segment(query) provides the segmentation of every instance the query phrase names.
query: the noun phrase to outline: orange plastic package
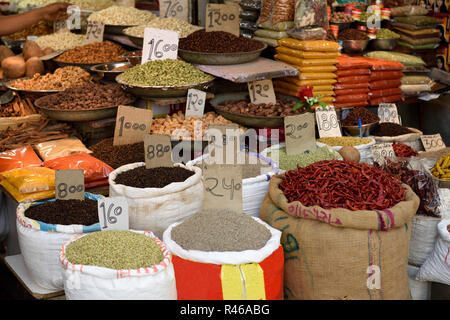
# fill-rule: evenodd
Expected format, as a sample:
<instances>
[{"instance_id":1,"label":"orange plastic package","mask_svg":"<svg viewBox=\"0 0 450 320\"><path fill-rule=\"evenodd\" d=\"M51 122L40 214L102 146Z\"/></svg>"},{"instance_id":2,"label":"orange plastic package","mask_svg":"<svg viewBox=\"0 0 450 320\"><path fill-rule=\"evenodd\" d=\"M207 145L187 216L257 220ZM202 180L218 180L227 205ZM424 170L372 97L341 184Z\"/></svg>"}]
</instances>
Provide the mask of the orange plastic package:
<instances>
[{"instance_id":1,"label":"orange plastic package","mask_svg":"<svg viewBox=\"0 0 450 320\"><path fill-rule=\"evenodd\" d=\"M351 95L355 94L353 95L365 94L369 93L369 88L364 88L360 89L337 89L334 90L336 96Z\"/></svg>"},{"instance_id":2,"label":"orange plastic package","mask_svg":"<svg viewBox=\"0 0 450 320\"><path fill-rule=\"evenodd\" d=\"M359 89L364 89L369 88L369 83L367 82L364 82L360 83L337 83L334 85L334 89L336 90Z\"/></svg>"},{"instance_id":3,"label":"orange plastic package","mask_svg":"<svg viewBox=\"0 0 450 320\"><path fill-rule=\"evenodd\" d=\"M30 145L11 150L5 151L0 153L0 172L10 171L9 170L22 168L27 167L39 167L43 164L41 160Z\"/></svg>"},{"instance_id":4,"label":"orange plastic package","mask_svg":"<svg viewBox=\"0 0 450 320\"><path fill-rule=\"evenodd\" d=\"M54 159L44 162L44 167L50 168L55 170L60 169L84 169L85 184L85 188L89 188L93 186L105 185L109 184L107 178L114 169L102 161L86 153L78 153L67 156Z\"/></svg>"},{"instance_id":5,"label":"orange plastic package","mask_svg":"<svg viewBox=\"0 0 450 320\"><path fill-rule=\"evenodd\" d=\"M402 63L392 60L386 60L373 58L366 57L360 59L365 59L371 65L370 67L372 71L379 71L384 70L395 71L399 71L404 69L404 65Z\"/></svg>"},{"instance_id":6,"label":"orange plastic package","mask_svg":"<svg viewBox=\"0 0 450 320\"><path fill-rule=\"evenodd\" d=\"M341 55L341 56L337 58L338 62L339 63L335 66L339 69L337 70L357 69L361 69L366 68L366 69L370 68L371 64L365 59L361 57L351 57L347 55Z\"/></svg>"},{"instance_id":7,"label":"orange plastic package","mask_svg":"<svg viewBox=\"0 0 450 320\"><path fill-rule=\"evenodd\" d=\"M402 95L396 95L394 96L388 96L372 99L370 100L370 104L373 105L377 105L381 103L393 103L402 100Z\"/></svg>"},{"instance_id":8,"label":"orange plastic package","mask_svg":"<svg viewBox=\"0 0 450 320\"><path fill-rule=\"evenodd\" d=\"M392 88L397 88L401 86L401 84L402 84L400 79L393 79L391 80L385 80L371 81L369 85L370 89L372 90L376 90Z\"/></svg>"},{"instance_id":9,"label":"orange plastic package","mask_svg":"<svg viewBox=\"0 0 450 320\"><path fill-rule=\"evenodd\" d=\"M370 97L366 94L352 94L354 95L336 96L335 101L337 103L341 103L354 102L367 101L369 98Z\"/></svg>"},{"instance_id":10,"label":"orange plastic package","mask_svg":"<svg viewBox=\"0 0 450 320\"><path fill-rule=\"evenodd\" d=\"M370 75L371 73L370 69L366 68L362 68L360 69L348 69L340 70L340 69L336 71L336 75L339 77L355 76L362 75Z\"/></svg>"},{"instance_id":11,"label":"orange plastic package","mask_svg":"<svg viewBox=\"0 0 450 320\"><path fill-rule=\"evenodd\" d=\"M402 90L399 88L390 88L388 89L374 90L369 93L371 99L379 98L382 97L386 97L402 95Z\"/></svg>"},{"instance_id":12,"label":"orange plastic package","mask_svg":"<svg viewBox=\"0 0 450 320\"><path fill-rule=\"evenodd\" d=\"M342 77L337 79L337 83L350 84L362 83L366 82L366 83L370 81L370 76L366 75L361 75L363 76L358 76Z\"/></svg>"},{"instance_id":13,"label":"orange plastic package","mask_svg":"<svg viewBox=\"0 0 450 320\"><path fill-rule=\"evenodd\" d=\"M387 80L401 79L404 75L403 72L399 71L372 71L372 72L370 75L370 81L374 81Z\"/></svg>"}]
</instances>

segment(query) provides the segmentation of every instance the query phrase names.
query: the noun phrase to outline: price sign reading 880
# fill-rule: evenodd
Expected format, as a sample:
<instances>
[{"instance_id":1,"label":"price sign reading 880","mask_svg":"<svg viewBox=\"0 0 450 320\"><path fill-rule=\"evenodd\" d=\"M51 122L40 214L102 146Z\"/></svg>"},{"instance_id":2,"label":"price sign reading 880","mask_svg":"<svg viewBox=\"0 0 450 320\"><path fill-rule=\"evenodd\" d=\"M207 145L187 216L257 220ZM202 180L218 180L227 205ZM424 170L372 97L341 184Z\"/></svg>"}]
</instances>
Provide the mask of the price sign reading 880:
<instances>
[{"instance_id":1,"label":"price sign reading 880","mask_svg":"<svg viewBox=\"0 0 450 320\"><path fill-rule=\"evenodd\" d=\"M169 167L173 166L171 140L170 135L145 135L144 138L145 158L146 168L148 169L158 167Z\"/></svg>"},{"instance_id":2,"label":"price sign reading 880","mask_svg":"<svg viewBox=\"0 0 450 320\"><path fill-rule=\"evenodd\" d=\"M239 18L239 7L236 5L218 4L214 4L208 3L206 9L206 17L205 28L207 32L212 31L225 31L233 34L239 36L240 31Z\"/></svg>"},{"instance_id":3,"label":"price sign reading 880","mask_svg":"<svg viewBox=\"0 0 450 320\"><path fill-rule=\"evenodd\" d=\"M178 51L178 47L179 39L178 32L174 31L158 29L150 28L145 28L144 35L142 58L141 63L143 64L148 61L170 59L177 59Z\"/></svg>"},{"instance_id":4,"label":"price sign reading 880","mask_svg":"<svg viewBox=\"0 0 450 320\"><path fill-rule=\"evenodd\" d=\"M335 109L331 106L327 106L325 110L320 108L316 108L316 120L320 137L341 137L342 135L339 123Z\"/></svg>"},{"instance_id":5,"label":"price sign reading 880","mask_svg":"<svg viewBox=\"0 0 450 320\"><path fill-rule=\"evenodd\" d=\"M98 200L98 213L100 225L102 231L107 230L129 230L129 224L128 205L127 201L125 197L111 197L107 198L102 198Z\"/></svg>"},{"instance_id":6,"label":"price sign reading 880","mask_svg":"<svg viewBox=\"0 0 450 320\"><path fill-rule=\"evenodd\" d=\"M183 20L188 21L189 17L188 18L189 8L189 4L187 0L164 0L159 2L160 8L160 17L163 18L170 18L168 17L177 18Z\"/></svg>"},{"instance_id":7,"label":"price sign reading 880","mask_svg":"<svg viewBox=\"0 0 450 320\"><path fill-rule=\"evenodd\" d=\"M69 199L83 200L85 199L84 174L84 169L69 169L65 170L55 170L55 198L59 200L71 200Z\"/></svg>"},{"instance_id":8,"label":"price sign reading 880","mask_svg":"<svg viewBox=\"0 0 450 320\"><path fill-rule=\"evenodd\" d=\"M393 158L395 157L395 153L393 149L392 144L388 143L379 143L381 144L376 144L371 146L371 152L375 162L380 163L378 164L383 164L385 160L385 158Z\"/></svg>"}]
</instances>

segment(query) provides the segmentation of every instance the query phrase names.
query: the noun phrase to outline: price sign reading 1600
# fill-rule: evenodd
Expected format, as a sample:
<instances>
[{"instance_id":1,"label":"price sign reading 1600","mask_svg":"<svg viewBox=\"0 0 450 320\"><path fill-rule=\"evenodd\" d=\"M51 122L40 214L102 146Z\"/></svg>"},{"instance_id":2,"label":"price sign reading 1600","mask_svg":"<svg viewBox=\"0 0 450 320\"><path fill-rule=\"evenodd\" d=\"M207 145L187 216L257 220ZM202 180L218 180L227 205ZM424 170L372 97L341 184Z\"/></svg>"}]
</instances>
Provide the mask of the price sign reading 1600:
<instances>
[{"instance_id":1,"label":"price sign reading 1600","mask_svg":"<svg viewBox=\"0 0 450 320\"><path fill-rule=\"evenodd\" d=\"M142 58L141 63L143 64L148 61L168 59L177 59L178 51L178 47L179 39L178 32L169 30L165 30L152 28L145 28L144 35L144 40Z\"/></svg>"},{"instance_id":2,"label":"price sign reading 1600","mask_svg":"<svg viewBox=\"0 0 450 320\"><path fill-rule=\"evenodd\" d=\"M154 58L158 58L159 59L163 58L164 54L170 51L177 52L178 48L177 44L172 44L164 43L163 39L155 40L157 39L153 38L148 42L150 50L149 51L148 60L154 60Z\"/></svg>"}]
</instances>

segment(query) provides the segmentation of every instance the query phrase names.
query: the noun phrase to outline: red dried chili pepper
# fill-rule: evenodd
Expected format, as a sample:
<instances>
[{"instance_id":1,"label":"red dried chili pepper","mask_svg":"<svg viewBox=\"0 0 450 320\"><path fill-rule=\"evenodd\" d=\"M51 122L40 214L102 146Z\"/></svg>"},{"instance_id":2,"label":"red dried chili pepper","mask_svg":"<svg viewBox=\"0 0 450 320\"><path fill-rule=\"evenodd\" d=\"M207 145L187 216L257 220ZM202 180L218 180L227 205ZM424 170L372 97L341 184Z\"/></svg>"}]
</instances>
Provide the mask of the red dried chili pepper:
<instances>
[{"instance_id":1,"label":"red dried chili pepper","mask_svg":"<svg viewBox=\"0 0 450 320\"><path fill-rule=\"evenodd\" d=\"M397 157L407 158L417 156L418 154L418 152L409 146L403 143L394 141L392 145L394 152Z\"/></svg>"}]
</instances>

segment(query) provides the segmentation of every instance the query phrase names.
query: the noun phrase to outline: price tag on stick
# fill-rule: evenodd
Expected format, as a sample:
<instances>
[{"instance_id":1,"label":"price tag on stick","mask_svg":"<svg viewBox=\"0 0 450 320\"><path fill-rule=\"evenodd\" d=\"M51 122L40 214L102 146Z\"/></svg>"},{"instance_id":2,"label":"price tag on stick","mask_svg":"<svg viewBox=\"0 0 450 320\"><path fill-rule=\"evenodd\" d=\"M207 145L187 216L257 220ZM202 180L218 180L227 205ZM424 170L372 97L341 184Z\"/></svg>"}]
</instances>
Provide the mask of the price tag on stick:
<instances>
[{"instance_id":1,"label":"price tag on stick","mask_svg":"<svg viewBox=\"0 0 450 320\"><path fill-rule=\"evenodd\" d=\"M299 154L303 153L307 151L314 151L317 147L315 141L315 118L313 113L308 112L303 114L292 116L288 116L284 118L285 138L286 147L286 151L288 155L295 154Z\"/></svg>"},{"instance_id":2,"label":"price tag on stick","mask_svg":"<svg viewBox=\"0 0 450 320\"><path fill-rule=\"evenodd\" d=\"M379 144L376 144L371 146L370 150L375 162L382 164L385 162L385 158L393 158L395 157L395 153L393 149L392 144L388 143L383 143Z\"/></svg>"},{"instance_id":3,"label":"price tag on stick","mask_svg":"<svg viewBox=\"0 0 450 320\"><path fill-rule=\"evenodd\" d=\"M55 198L59 200L69 200L73 199L78 200L84 200L85 198L84 173L84 169L75 169L59 170L59 169L55 171Z\"/></svg>"},{"instance_id":4,"label":"price tag on stick","mask_svg":"<svg viewBox=\"0 0 450 320\"><path fill-rule=\"evenodd\" d=\"M381 103L383 104L379 104L378 111L378 115L380 119L380 123L387 122L393 123L400 124L398 112L397 107L396 105L392 103L386 103L388 104Z\"/></svg>"},{"instance_id":5,"label":"price tag on stick","mask_svg":"<svg viewBox=\"0 0 450 320\"><path fill-rule=\"evenodd\" d=\"M446 148L446 146L442 139L441 135L439 134L436 134L432 135L423 135L421 136L421 140L426 152L435 151L437 151Z\"/></svg>"},{"instance_id":6,"label":"price tag on stick","mask_svg":"<svg viewBox=\"0 0 450 320\"><path fill-rule=\"evenodd\" d=\"M237 5L217 4L208 3L206 7L205 28L207 32L212 31L223 31L231 33L237 36L241 35L240 34L239 13L239 8Z\"/></svg>"},{"instance_id":7,"label":"price tag on stick","mask_svg":"<svg viewBox=\"0 0 450 320\"><path fill-rule=\"evenodd\" d=\"M144 135L145 161L147 169L159 167L173 167L172 154L171 139L170 135Z\"/></svg>"},{"instance_id":8,"label":"price tag on stick","mask_svg":"<svg viewBox=\"0 0 450 320\"><path fill-rule=\"evenodd\" d=\"M129 224L128 203L125 197L106 197L98 200L98 214L100 226L102 231L113 230L129 230Z\"/></svg>"},{"instance_id":9,"label":"price tag on stick","mask_svg":"<svg viewBox=\"0 0 450 320\"><path fill-rule=\"evenodd\" d=\"M186 21L188 21L189 17L189 1L187 0L163 0L159 2L160 17L163 18L167 18L171 17L180 19Z\"/></svg>"},{"instance_id":10,"label":"price tag on stick","mask_svg":"<svg viewBox=\"0 0 450 320\"><path fill-rule=\"evenodd\" d=\"M178 49L179 37L178 32L169 30L165 30L152 28L145 28L144 35L142 56L141 65L148 61L170 59L177 59L178 53Z\"/></svg>"},{"instance_id":11,"label":"price tag on stick","mask_svg":"<svg viewBox=\"0 0 450 320\"><path fill-rule=\"evenodd\" d=\"M191 117L197 116L201 118L203 117L206 99L206 92L200 90L194 89L189 89L187 95L186 109L185 116L187 118L191 116L193 116Z\"/></svg>"},{"instance_id":12,"label":"price tag on stick","mask_svg":"<svg viewBox=\"0 0 450 320\"><path fill-rule=\"evenodd\" d=\"M87 29L85 37L85 44L98 42L102 42L103 41L104 29L104 25L102 22L96 21L89 21L87 27Z\"/></svg>"},{"instance_id":13,"label":"price tag on stick","mask_svg":"<svg viewBox=\"0 0 450 320\"><path fill-rule=\"evenodd\" d=\"M208 126L206 133L207 139L212 142L209 147L213 148L210 152L210 157L207 159L217 164L237 164L239 160L238 158L239 154L237 151L239 150L239 142L240 130L238 124L213 124Z\"/></svg>"},{"instance_id":14,"label":"price tag on stick","mask_svg":"<svg viewBox=\"0 0 450 320\"><path fill-rule=\"evenodd\" d=\"M142 142L146 134L150 133L151 126L153 114L152 110L143 109L127 106L119 106L117 113L113 144L114 146L119 145L134 144L132 143Z\"/></svg>"},{"instance_id":15,"label":"price tag on stick","mask_svg":"<svg viewBox=\"0 0 450 320\"><path fill-rule=\"evenodd\" d=\"M271 103L276 104L276 98L273 86L273 83L271 79L262 80L249 82L248 83L248 89L251 103L258 104L266 104Z\"/></svg>"},{"instance_id":16,"label":"price tag on stick","mask_svg":"<svg viewBox=\"0 0 450 320\"><path fill-rule=\"evenodd\" d=\"M335 109L331 106L327 106L325 111L321 108L315 108L316 120L320 138L321 137L341 137L342 135L340 127Z\"/></svg>"},{"instance_id":17,"label":"price tag on stick","mask_svg":"<svg viewBox=\"0 0 450 320\"><path fill-rule=\"evenodd\" d=\"M238 212L242 212L242 165L221 165L215 164L209 165L204 160L202 169L204 184L204 196L203 209L209 209L226 208Z\"/></svg>"}]
</instances>

